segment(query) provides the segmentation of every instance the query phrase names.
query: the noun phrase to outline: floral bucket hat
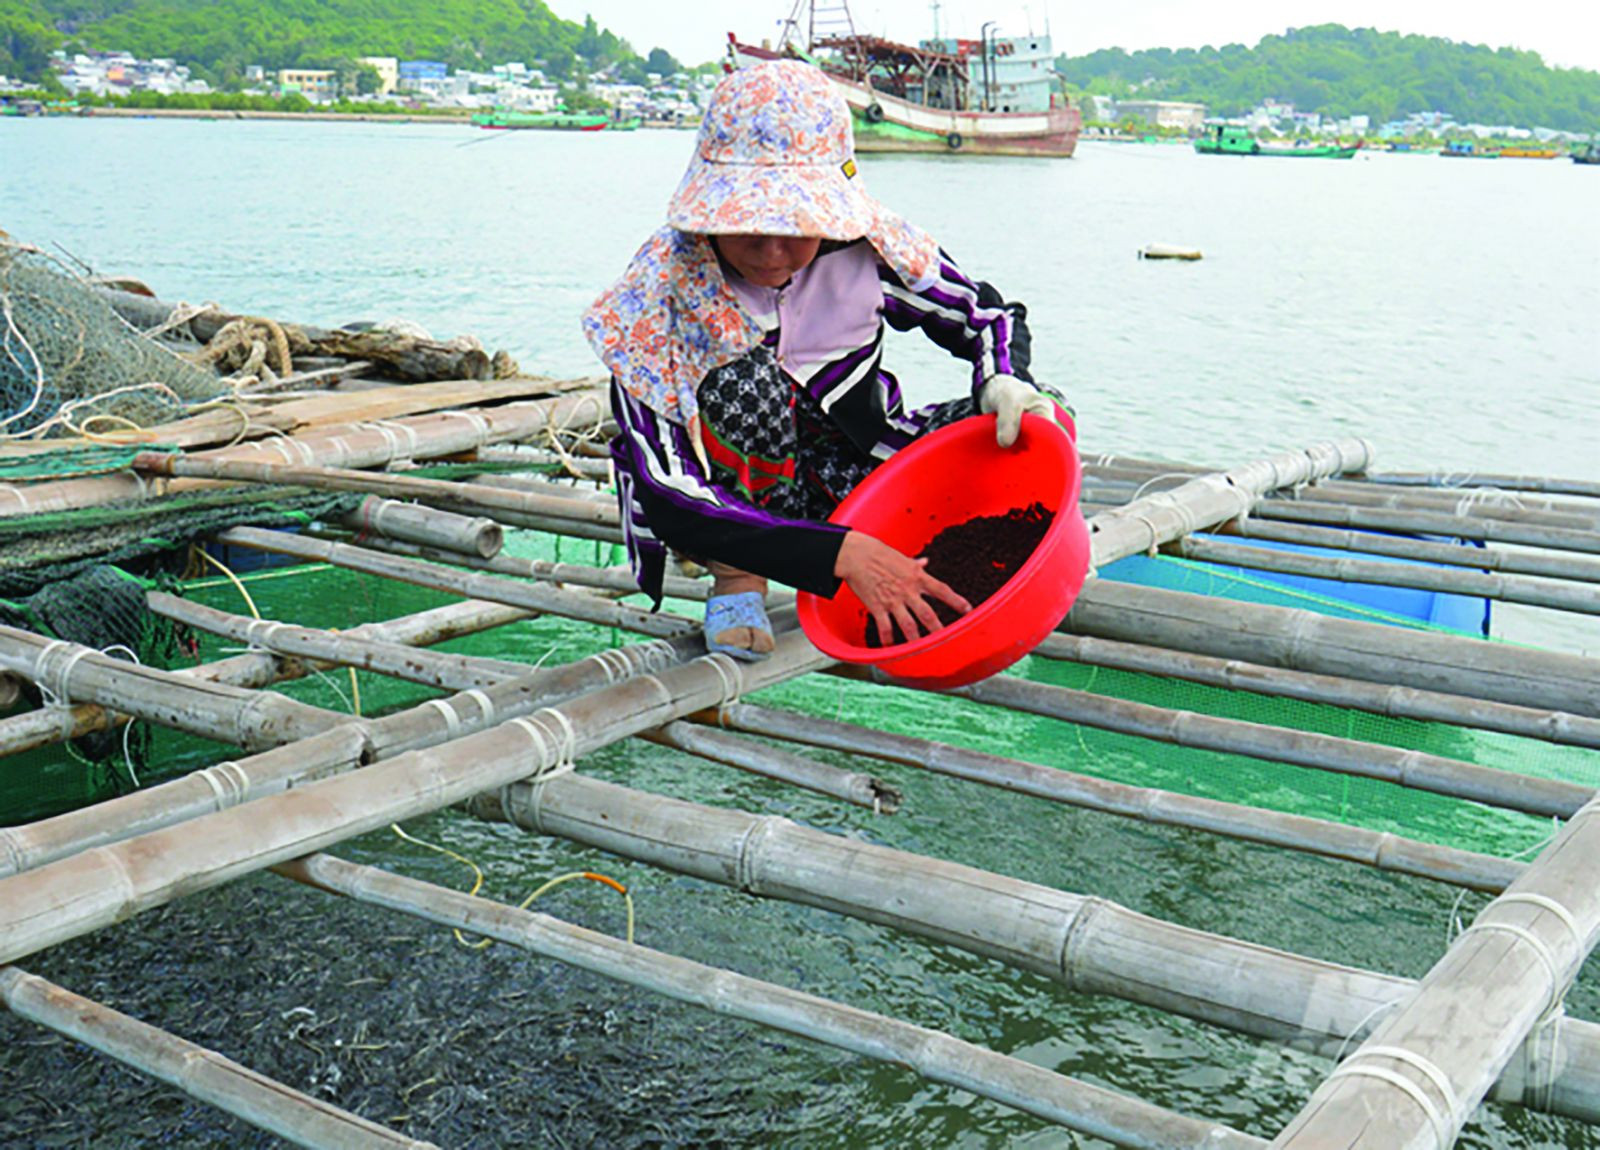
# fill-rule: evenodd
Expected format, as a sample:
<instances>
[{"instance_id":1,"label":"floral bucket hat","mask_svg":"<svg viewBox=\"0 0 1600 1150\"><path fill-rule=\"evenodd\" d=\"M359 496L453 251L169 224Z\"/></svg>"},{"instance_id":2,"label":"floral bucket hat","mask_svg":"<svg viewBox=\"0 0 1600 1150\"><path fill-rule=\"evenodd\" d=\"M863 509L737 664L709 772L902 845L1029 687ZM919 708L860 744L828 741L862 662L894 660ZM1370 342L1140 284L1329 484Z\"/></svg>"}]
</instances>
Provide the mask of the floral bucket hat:
<instances>
[{"instance_id":1,"label":"floral bucket hat","mask_svg":"<svg viewBox=\"0 0 1600 1150\"><path fill-rule=\"evenodd\" d=\"M725 234L800 236L847 241L866 238L904 285L918 291L938 275L940 253L931 236L881 205L861 188L855 164L850 109L832 81L818 68L797 60L762 61L728 74L713 91L697 137L695 153L668 207L667 225L639 250L624 276L594 303L584 317L585 332L597 354L628 392L674 422L689 423L698 412L694 391L706 372L741 357L760 341L763 332L727 285L707 236Z\"/></svg>"},{"instance_id":2,"label":"floral bucket hat","mask_svg":"<svg viewBox=\"0 0 1600 1150\"><path fill-rule=\"evenodd\" d=\"M857 182L850 109L831 81L818 69L799 61L781 60L752 64L727 76L713 92L698 132L695 154L670 204L667 223L679 230L705 234L765 234L851 240L867 235L879 208Z\"/></svg>"}]
</instances>

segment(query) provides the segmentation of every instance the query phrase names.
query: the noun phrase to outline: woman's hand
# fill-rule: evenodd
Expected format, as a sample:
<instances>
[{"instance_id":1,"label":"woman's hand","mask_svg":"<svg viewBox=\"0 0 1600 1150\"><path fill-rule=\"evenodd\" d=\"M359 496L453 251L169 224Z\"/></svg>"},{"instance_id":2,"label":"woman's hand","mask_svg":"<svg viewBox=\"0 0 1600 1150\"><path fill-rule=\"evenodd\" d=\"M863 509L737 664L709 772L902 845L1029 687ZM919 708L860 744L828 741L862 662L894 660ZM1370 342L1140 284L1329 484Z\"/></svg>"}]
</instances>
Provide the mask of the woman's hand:
<instances>
[{"instance_id":1,"label":"woman's hand","mask_svg":"<svg viewBox=\"0 0 1600 1150\"><path fill-rule=\"evenodd\" d=\"M947 585L925 572L927 559L913 559L874 537L852 529L845 537L838 554L833 574L845 581L867 608L877 625L878 634L887 646L896 622L907 641L939 629L943 626L925 596L931 595L963 614L971 610L971 604Z\"/></svg>"}]
</instances>

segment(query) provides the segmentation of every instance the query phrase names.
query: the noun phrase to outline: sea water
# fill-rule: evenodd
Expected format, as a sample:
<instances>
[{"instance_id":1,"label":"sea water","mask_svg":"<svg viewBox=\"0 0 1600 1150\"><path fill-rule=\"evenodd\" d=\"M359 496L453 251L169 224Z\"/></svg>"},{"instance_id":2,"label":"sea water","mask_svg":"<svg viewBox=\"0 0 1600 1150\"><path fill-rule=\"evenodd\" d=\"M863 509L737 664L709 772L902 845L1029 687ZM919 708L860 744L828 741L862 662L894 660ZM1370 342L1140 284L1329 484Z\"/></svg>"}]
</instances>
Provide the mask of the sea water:
<instances>
[{"instance_id":1,"label":"sea water","mask_svg":"<svg viewBox=\"0 0 1600 1150\"><path fill-rule=\"evenodd\" d=\"M884 202L928 229L967 270L1029 306L1034 374L1067 394L1077 410L1083 451L1227 465L1334 437L1366 436L1384 468L1600 477L1591 444L1597 413L1600 228L1594 170L1555 160L1461 165L1429 156L1365 154L1347 162L1201 158L1183 147L1085 144L1073 161L863 156L860 179ZM434 928L322 899L263 876L192 898L29 960L27 967L368 1116L446 1145L1102 1146L910 1074L666 1002L502 947L470 952ZM401 318L508 350L529 370L574 377L595 371L576 319L657 225L692 147L692 133L482 133L462 126L127 120L0 120L0 229L102 274L141 278L160 298L321 325ZM1330 1069L1328 1062L1112 1000L1082 997L948 947L815 910L778 904L446 813L407 827L483 867L491 895L514 902L554 872L594 868L630 884L644 944L944 1030L1042 1065L1270 1138ZM585 761L585 770L630 786L758 812L1091 895L1190 926L1342 963L1420 977L1483 899L1427 882L1067 809L895 767L866 766L906 791L902 813L885 818L654 748L623 744ZM12 1019L0 1019L0 1065L23 1086L0 1111L0 1145L269 1145L271 1140ZM1072 767L1079 750L1044 725L941 699L824 682L767 699ZM339 627L430 606L438 597L329 575L253 583L265 614ZM1587 1128L1506 1108L1483 1110L1461 1145L1509 1150L1600 1145ZM612 636L573 625L528 626L466 645L508 659L574 658ZM343 846L340 853L464 889L472 880L463 864L382 832ZM888 360L917 401L965 388L966 369L914 335L893 337ZM1500 610L1502 634L1573 651L1600 651L1591 629ZM568 887L548 903L552 913L620 934L624 914L611 895ZM170 765L225 758L222 748L163 735ZM1160 747L1096 769L1164 779ZM1137 260L1152 241L1201 248L1197 264ZM323 707L351 705L336 676L294 689ZM1597 985L1587 973L1568 999L1573 1015L1596 1018ZM86 1111L66 1112L48 1083L70 1074ZM411 700L363 677L368 709ZM196 594L239 611L229 587Z\"/></svg>"}]
</instances>

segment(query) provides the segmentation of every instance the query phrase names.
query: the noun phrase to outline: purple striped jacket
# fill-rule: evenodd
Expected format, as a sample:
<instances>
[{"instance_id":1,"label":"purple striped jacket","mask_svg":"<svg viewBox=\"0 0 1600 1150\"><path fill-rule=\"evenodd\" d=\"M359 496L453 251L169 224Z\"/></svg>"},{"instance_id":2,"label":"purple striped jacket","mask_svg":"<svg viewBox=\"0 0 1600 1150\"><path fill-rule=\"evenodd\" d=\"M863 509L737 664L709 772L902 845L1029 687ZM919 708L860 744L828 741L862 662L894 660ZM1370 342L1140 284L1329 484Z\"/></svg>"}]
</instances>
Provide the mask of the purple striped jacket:
<instances>
[{"instance_id":1,"label":"purple striped jacket","mask_svg":"<svg viewBox=\"0 0 1600 1150\"><path fill-rule=\"evenodd\" d=\"M863 240L824 252L782 289L760 289L729 275L731 285L777 347L779 364L795 386L805 389L861 450L884 460L917 436L934 407L906 411L897 379L881 366L884 322L902 332L920 328L932 341L973 366L973 395L996 373L1028 380L1029 340L1023 305L1005 301L991 285L968 278L944 252L937 277L916 289L906 287ZM832 570L846 529L828 523L784 518L748 504L710 482L684 426L663 418L612 380L611 401L618 432L612 442L624 533L634 577L659 607L668 547L702 561L719 561L800 589L831 597L840 585Z\"/></svg>"}]
</instances>

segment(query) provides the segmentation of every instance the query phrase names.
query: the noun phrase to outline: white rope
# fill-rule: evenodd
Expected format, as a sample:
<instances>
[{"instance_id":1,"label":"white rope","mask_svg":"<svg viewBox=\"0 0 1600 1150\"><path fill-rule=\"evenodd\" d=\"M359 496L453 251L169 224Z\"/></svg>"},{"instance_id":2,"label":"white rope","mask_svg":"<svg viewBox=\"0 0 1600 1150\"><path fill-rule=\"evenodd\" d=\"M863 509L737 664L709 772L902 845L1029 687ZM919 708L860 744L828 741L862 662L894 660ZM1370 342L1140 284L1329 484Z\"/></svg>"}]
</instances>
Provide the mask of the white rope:
<instances>
[{"instance_id":1,"label":"white rope","mask_svg":"<svg viewBox=\"0 0 1600 1150\"><path fill-rule=\"evenodd\" d=\"M76 645L64 640L57 639L50 642L41 650L35 661L34 676L47 707L68 708L71 704L71 697L68 687L70 674L80 660L95 652L89 647ZM46 661L60 649L77 647L67 657L55 674L53 683L47 683Z\"/></svg>"},{"instance_id":2,"label":"white rope","mask_svg":"<svg viewBox=\"0 0 1600 1150\"><path fill-rule=\"evenodd\" d=\"M454 417L466 419L478 435L480 445L490 439L492 431L488 421L481 415L475 411L459 410L450 410L441 414L446 417Z\"/></svg>"},{"instance_id":3,"label":"white rope","mask_svg":"<svg viewBox=\"0 0 1600 1150\"><path fill-rule=\"evenodd\" d=\"M416 431L409 424L387 421L375 421L374 425L383 428L393 427L403 434L407 443L404 459L408 461L412 460L416 457L419 447L419 441Z\"/></svg>"},{"instance_id":4,"label":"white rope","mask_svg":"<svg viewBox=\"0 0 1600 1150\"><path fill-rule=\"evenodd\" d=\"M1345 1037L1334 1059L1335 1063L1339 1063L1343 1061L1347 1047L1357 1034L1361 1033L1365 1027L1383 1013L1397 1007L1402 999L1396 998L1382 1003L1370 1011L1357 1024Z\"/></svg>"},{"instance_id":5,"label":"white rope","mask_svg":"<svg viewBox=\"0 0 1600 1150\"><path fill-rule=\"evenodd\" d=\"M424 705L436 708L441 714L445 723L448 740L454 740L459 736L461 728L460 718L456 711L446 700L435 698L427 701Z\"/></svg>"},{"instance_id":6,"label":"white rope","mask_svg":"<svg viewBox=\"0 0 1600 1150\"><path fill-rule=\"evenodd\" d=\"M483 723L485 727L494 725L496 718L496 709L490 697L483 691L479 689L469 689L459 694L473 699L481 709L483 716Z\"/></svg>"},{"instance_id":7,"label":"white rope","mask_svg":"<svg viewBox=\"0 0 1600 1150\"><path fill-rule=\"evenodd\" d=\"M1396 1087L1413 1099L1424 1112L1434 1132L1439 1150L1449 1150L1452 1145L1451 1123L1419 1085L1397 1072L1380 1067L1353 1065L1347 1063L1335 1069L1326 1081L1331 1082L1340 1077L1368 1077L1384 1081ZM1364 1052L1358 1051L1357 1057Z\"/></svg>"},{"instance_id":8,"label":"white rope","mask_svg":"<svg viewBox=\"0 0 1600 1150\"><path fill-rule=\"evenodd\" d=\"M357 425L363 428L372 428L384 439L386 457L385 464L394 462L400 457L400 447L398 438L392 430L382 421L366 423Z\"/></svg>"},{"instance_id":9,"label":"white rope","mask_svg":"<svg viewBox=\"0 0 1600 1150\"><path fill-rule=\"evenodd\" d=\"M216 809L221 810L237 805L248 795L249 780L245 771L235 761L229 760L197 772L210 787L216 800Z\"/></svg>"},{"instance_id":10,"label":"white rope","mask_svg":"<svg viewBox=\"0 0 1600 1150\"><path fill-rule=\"evenodd\" d=\"M717 672L723 688L721 698L717 704L719 712L738 702L741 694L742 684L742 674L738 666L731 657L719 652L713 652L704 657Z\"/></svg>"},{"instance_id":11,"label":"white rope","mask_svg":"<svg viewBox=\"0 0 1600 1150\"><path fill-rule=\"evenodd\" d=\"M1509 934L1522 941L1526 942L1546 969L1550 984L1547 1004L1541 1016L1547 1015L1559 1006L1562 998L1562 980L1556 958L1545 942L1527 928L1513 924L1478 920L1462 932L1458 940L1475 931L1491 931Z\"/></svg>"},{"instance_id":12,"label":"white rope","mask_svg":"<svg viewBox=\"0 0 1600 1150\"><path fill-rule=\"evenodd\" d=\"M262 619L257 618L250 621L246 626L246 640L250 650L270 650L272 632L284 626L282 621ZM259 639L256 634L257 629L265 627L265 636Z\"/></svg>"}]
</instances>

